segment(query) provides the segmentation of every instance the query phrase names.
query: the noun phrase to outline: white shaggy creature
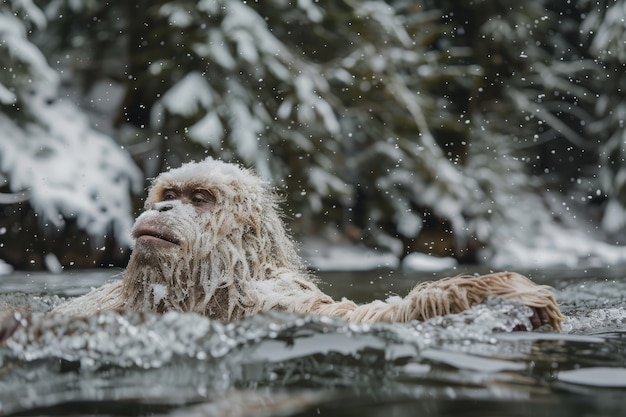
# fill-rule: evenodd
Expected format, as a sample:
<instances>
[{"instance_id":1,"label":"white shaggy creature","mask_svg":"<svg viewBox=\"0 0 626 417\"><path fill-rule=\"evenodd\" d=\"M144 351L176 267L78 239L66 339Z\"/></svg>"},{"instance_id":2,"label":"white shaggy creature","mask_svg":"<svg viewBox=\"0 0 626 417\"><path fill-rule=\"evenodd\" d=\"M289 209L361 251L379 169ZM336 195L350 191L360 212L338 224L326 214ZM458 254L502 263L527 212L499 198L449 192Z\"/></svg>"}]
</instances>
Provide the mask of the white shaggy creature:
<instances>
[{"instance_id":1,"label":"white shaggy creature","mask_svg":"<svg viewBox=\"0 0 626 417\"><path fill-rule=\"evenodd\" d=\"M307 273L281 220L276 198L267 185L252 172L234 165L209 158L199 163L189 163L161 174L152 183L145 205L145 211L138 217L132 230L135 246L123 279L103 286L55 308L52 313L87 315L108 309L164 312L169 310L200 313L213 319L225 321L239 319L267 310L280 310L311 314L337 316L351 322L364 323L424 320L434 316L460 312L482 302L490 295L514 298L533 308L534 314L531 320L534 327L547 323L559 330L563 317L549 288L535 284L519 274L506 272L477 277L455 277L418 285L405 298L391 302L376 301L360 306L347 299L336 301L321 291Z\"/></svg>"}]
</instances>

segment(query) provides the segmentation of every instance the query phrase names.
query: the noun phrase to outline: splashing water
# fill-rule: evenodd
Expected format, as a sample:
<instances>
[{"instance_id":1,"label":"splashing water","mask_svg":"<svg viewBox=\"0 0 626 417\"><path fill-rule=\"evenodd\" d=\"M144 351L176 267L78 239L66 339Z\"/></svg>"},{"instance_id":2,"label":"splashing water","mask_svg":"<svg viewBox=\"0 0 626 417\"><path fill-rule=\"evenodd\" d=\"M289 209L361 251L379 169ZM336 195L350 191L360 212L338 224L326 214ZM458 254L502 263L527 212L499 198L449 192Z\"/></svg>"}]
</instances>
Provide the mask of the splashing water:
<instances>
[{"instance_id":1,"label":"splashing water","mask_svg":"<svg viewBox=\"0 0 626 417\"><path fill-rule=\"evenodd\" d=\"M170 313L162 314L105 312L88 318L53 317L41 314L63 300L56 294L1 294L1 305L32 309L0 350L0 411L5 414L26 412L65 415L80 405L81 413L137 415L154 414L193 415L318 415L378 415L392 412L396 415L413 415L420 410L431 415L445 415L454 409L459 416L470 415L469 402L491 411L509 409L511 401L523 402L526 415L549 412L561 417L583 409L618 416L625 404L619 389L626 388L626 314L623 305L626 284L616 280L584 283L572 282L561 285L557 293L567 317L564 334L557 334L543 328L535 332L511 332L517 325L529 326L530 309L514 302L495 298L462 313L409 324L352 325L337 319L272 312L225 324L192 314ZM572 406L562 406L564 400L572 400Z\"/></svg>"}]
</instances>

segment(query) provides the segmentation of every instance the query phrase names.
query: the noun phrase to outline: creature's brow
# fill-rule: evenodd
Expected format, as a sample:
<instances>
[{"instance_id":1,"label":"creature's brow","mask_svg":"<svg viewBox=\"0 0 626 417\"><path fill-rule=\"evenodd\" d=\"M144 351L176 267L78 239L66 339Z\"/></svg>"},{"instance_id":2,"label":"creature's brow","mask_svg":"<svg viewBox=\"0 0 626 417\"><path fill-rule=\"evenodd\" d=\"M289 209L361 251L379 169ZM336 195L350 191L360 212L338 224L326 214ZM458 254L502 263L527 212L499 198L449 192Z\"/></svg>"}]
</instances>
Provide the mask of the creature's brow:
<instances>
[{"instance_id":1,"label":"creature's brow","mask_svg":"<svg viewBox=\"0 0 626 417\"><path fill-rule=\"evenodd\" d=\"M194 193L197 192L206 192L212 194L213 194L209 186L208 188L207 185L203 183L192 183L185 186L185 191Z\"/></svg>"},{"instance_id":2,"label":"creature's brow","mask_svg":"<svg viewBox=\"0 0 626 417\"><path fill-rule=\"evenodd\" d=\"M171 185L173 186L163 188L162 193L161 191L161 196L168 192L173 192L177 195L180 195L182 192L182 190L180 186Z\"/></svg>"}]
</instances>

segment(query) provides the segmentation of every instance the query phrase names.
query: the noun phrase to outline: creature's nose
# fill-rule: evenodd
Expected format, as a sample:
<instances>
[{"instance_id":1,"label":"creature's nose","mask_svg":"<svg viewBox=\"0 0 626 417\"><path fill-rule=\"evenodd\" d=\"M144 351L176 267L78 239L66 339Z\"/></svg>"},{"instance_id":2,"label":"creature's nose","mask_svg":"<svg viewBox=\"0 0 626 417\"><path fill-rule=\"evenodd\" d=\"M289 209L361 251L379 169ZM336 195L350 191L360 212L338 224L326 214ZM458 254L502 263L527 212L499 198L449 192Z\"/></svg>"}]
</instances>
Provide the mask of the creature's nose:
<instances>
[{"instance_id":1,"label":"creature's nose","mask_svg":"<svg viewBox=\"0 0 626 417\"><path fill-rule=\"evenodd\" d=\"M173 208L173 204L169 202L158 202L153 205L152 209L161 212L163 212L171 210Z\"/></svg>"}]
</instances>

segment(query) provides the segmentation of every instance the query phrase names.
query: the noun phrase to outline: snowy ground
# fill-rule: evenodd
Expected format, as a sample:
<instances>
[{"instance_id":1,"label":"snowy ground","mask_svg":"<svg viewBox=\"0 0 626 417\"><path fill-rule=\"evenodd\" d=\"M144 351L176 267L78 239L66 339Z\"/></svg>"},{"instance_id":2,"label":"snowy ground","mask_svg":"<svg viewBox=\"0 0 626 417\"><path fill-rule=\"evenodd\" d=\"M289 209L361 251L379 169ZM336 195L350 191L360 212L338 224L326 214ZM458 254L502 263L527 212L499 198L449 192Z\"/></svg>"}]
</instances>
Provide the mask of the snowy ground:
<instances>
[{"instance_id":1,"label":"snowy ground","mask_svg":"<svg viewBox=\"0 0 626 417\"><path fill-rule=\"evenodd\" d=\"M582 230L568 229L555 226L546 228L537 237L532 246L524 246L522 242L511 240L503 242L501 246L484 251L481 263L497 269L518 268L526 269L537 268L600 268L626 264L626 247L608 244L594 239ZM402 260L391 252L383 252L360 245L345 243L330 243L322 240L310 239L302 243L301 254L310 266L321 271L361 271L382 268L395 269L400 268L412 271L436 271L452 269L457 265L457 261L450 257L439 257L421 253L411 253Z\"/></svg>"},{"instance_id":2,"label":"snowy ground","mask_svg":"<svg viewBox=\"0 0 626 417\"><path fill-rule=\"evenodd\" d=\"M564 267L571 268L604 267L626 264L626 247L612 245L592 240L581 232L554 229L549 240L543 240L544 244L536 247L525 247L514 241L506 243L484 264L497 269L518 268L524 269ZM432 272L455 268L459 263L452 257L439 257L421 253L413 253L401 259L393 253L381 251L349 243L332 243L319 239L308 239L301 243L301 254L308 266L319 271L366 271L378 269L403 269L409 271ZM0 275L12 273L13 268L0 259Z\"/></svg>"},{"instance_id":3,"label":"snowy ground","mask_svg":"<svg viewBox=\"0 0 626 417\"><path fill-rule=\"evenodd\" d=\"M457 261L451 257L441 258L420 253L411 254L401 261L399 257L389 252L381 252L364 246L347 243L331 243L318 239L307 239L301 244L302 251L301 255L312 268L321 271L362 271L383 268L391 269L402 268L419 271L435 271L452 268L457 265Z\"/></svg>"},{"instance_id":4,"label":"snowy ground","mask_svg":"<svg viewBox=\"0 0 626 417\"><path fill-rule=\"evenodd\" d=\"M8 264L2 260L0 258L0 275L5 275L11 273L13 270L13 268Z\"/></svg>"}]
</instances>

